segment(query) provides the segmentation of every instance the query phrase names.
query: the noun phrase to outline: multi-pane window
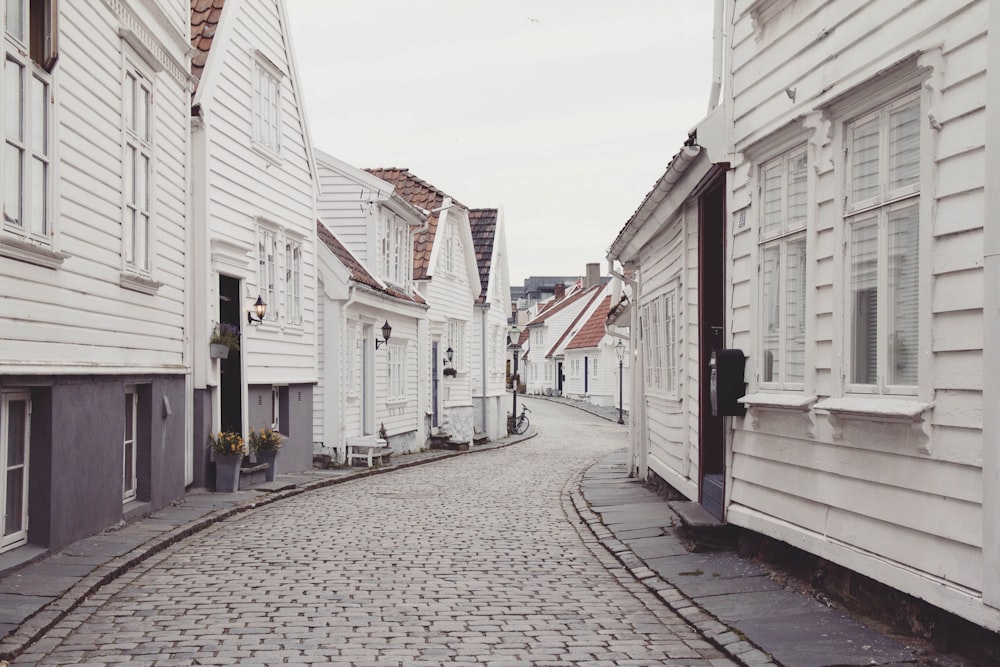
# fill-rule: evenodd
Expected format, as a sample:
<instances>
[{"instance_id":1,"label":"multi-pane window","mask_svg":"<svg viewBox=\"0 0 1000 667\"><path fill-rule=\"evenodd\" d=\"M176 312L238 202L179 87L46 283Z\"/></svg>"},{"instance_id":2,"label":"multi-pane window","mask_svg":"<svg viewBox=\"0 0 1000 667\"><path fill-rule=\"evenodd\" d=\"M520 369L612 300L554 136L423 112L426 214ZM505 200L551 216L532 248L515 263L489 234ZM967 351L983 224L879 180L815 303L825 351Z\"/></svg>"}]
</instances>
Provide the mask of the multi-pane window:
<instances>
[{"instance_id":1,"label":"multi-pane window","mask_svg":"<svg viewBox=\"0 0 1000 667\"><path fill-rule=\"evenodd\" d=\"M51 159L52 129L51 71L56 59L55 0L7 0L5 8L5 63L2 77L3 97L4 152L2 164L4 229L42 243L50 243L53 221L50 203L53 176Z\"/></svg>"},{"instance_id":2,"label":"multi-pane window","mask_svg":"<svg viewBox=\"0 0 1000 667\"><path fill-rule=\"evenodd\" d=\"M456 369L464 369L464 336L465 322L458 320L449 320L447 327L447 347L452 349L453 353L452 367Z\"/></svg>"},{"instance_id":3,"label":"multi-pane window","mask_svg":"<svg viewBox=\"0 0 1000 667\"><path fill-rule=\"evenodd\" d=\"M664 343L663 347L664 361L664 388L669 395L677 394L677 319L676 290L671 290L663 297L664 323Z\"/></svg>"},{"instance_id":4,"label":"multi-pane window","mask_svg":"<svg viewBox=\"0 0 1000 667\"><path fill-rule=\"evenodd\" d=\"M455 269L455 256L457 243L454 226L450 224L445 236L444 257L444 270L452 274Z\"/></svg>"},{"instance_id":5,"label":"multi-pane window","mask_svg":"<svg viewBox=\"0 0 1000 667\"><path fill-rule=\"evenodd\" d=\"M137 483L136 460L137 449L138 393L135 386L126 386L124 406L125 410L123 448L123 502L128 502L135 499Z\"/></svg>"},{"instance_id":6,"label":"multi-pane window","mask_svg":"<svg viewBox=\"0 0 1000 667\"><path fill-rule=\"evenodd\" d=\"M395 286L405 290L409 288L411 273L411 262L412 244L409 226L402 219L390 212L383 211L376 222L376 248L377 270L380 277Z\"/></svg>"},{"instance_id":7,"label":"multi-pane window","mask_svg":"<svg viewBox=\"0 0 1000 667\"><path fill-rule=\"evenodd\" d=\"M913 393L918 382L919 231L920 149L919 96L914 93L891 102L848 123L846 127L847 180L845 220L847 224L847 317L849 332L847 380L853 390L883 393Z\"/></svg>"},{"instance_id":8,"label":"multi-pane window","mask_svg":"<svg viewBox=\"0 0 1000 667\"><path fill-rule=\"evenodd\" d=\"M0 395L0 462L2 466L0 477L0 514L3 522L0 537L0 552L21 545L27 542L29 459L31 408L30 394L26 392L5 392Z\"/></svg>"},{"instance_id":9,"label":"multi-pane window","mask_svg":"<svg viewBox=\"0 0 1000 667\"><path fill-rule=\"evenodd\" d=\"M406 398L406 381L407 347L406 343L389 343L387 347L387 372L388 400L400 400Z\"/></svg>"},{"instance_id":10,"label":"multi-pane window","mask_svg":"<svg viewBox=\"0 0 1000 667\"><path fill-rule=\"evenodd\" d=\"M254 58L252 114L252 120L253 142L273 153L279 153L281 128L280 107L281 78L278 70L261 56Z\"/></svg>"},{"instance_id":11,"label":"multi-pane window","mask_svg":"<svg viewBox=\"0 0 1000 667\"><path fill-rule=\"evenodd\" d=\"M302 282L302 244L296 241L287 240L285 244L285 277L286 319L289 324L302 324L302 296L301 292Z\"/></svg>"},{"instance_id":12,"label":"multi-pane window","mask_svg":"<svg viewBox=\"0 0 1000 667\"><path fill-rule=\"evenodd\" d=\"M277 238L275 232L267 229L258 229L258 275L260 291L264 301L268 306L263 317L267 321L277 321L278 316L277 299Z\"/></svg>"},{"instance_id":13,"label":"multi-pane window","mask_svg":"<svg viewBox=\"0 0 1000 667\"><path fill-rule=\"evenodd\" d=\"M151 183L153 152L152 107L152 82L134 67L127 67L125 74L123 97L124 109L124 167L123 184L124 196L123 249L126 267L145 273L150 270L150 259Z\"/></svg>"},{"instance_id":14,"label":"multi-pane window","mask_svg":"<svg viewBox=\"0 0 1000 667\"><path fill-rule=\"evenodd\" d=\"M807 161L805 149L800 147L764 164L760 171L761 229L759 251L760 292L758 328L761 348L761 383L780 388L801 388L804 378L805 360L805 289L807 198Z\"/></svg>"}]
</instances>

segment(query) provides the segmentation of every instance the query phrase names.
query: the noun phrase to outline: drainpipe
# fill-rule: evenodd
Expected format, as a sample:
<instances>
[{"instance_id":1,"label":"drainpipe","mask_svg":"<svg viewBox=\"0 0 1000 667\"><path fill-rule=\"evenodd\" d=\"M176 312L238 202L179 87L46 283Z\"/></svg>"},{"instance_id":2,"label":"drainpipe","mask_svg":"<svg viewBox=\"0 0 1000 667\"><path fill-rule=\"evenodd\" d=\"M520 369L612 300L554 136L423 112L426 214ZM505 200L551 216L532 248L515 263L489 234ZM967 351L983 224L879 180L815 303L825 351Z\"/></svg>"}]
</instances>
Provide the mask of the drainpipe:
<instances>
[{"instance_id":1,"label":"drainpipe","mask_svg":"<svg viewBox=\"0 0 1000 667\"><path fill-rule=\"evenodd\" d=\"M481 312L481 356L482 362L481 366L482 384L482 416L483 432L487 434L487 407L486 403L487 397L487 340L486 336L487 332L487 318L491 304L487 303L476 304L476 306Z\"/></svg>"},{"instance_id":2,"label":"drainpipe","mask_svg":"<svg viewBox=\"0 0 1000 667\"><path fill-rule=\"evenodd\" d=\"M709 98L708 113L710 114L718 105L721 97L724 47L723 18L725 0L715 0L713 35L713 68L711 88Z\"/></svg>"}]
</instances>

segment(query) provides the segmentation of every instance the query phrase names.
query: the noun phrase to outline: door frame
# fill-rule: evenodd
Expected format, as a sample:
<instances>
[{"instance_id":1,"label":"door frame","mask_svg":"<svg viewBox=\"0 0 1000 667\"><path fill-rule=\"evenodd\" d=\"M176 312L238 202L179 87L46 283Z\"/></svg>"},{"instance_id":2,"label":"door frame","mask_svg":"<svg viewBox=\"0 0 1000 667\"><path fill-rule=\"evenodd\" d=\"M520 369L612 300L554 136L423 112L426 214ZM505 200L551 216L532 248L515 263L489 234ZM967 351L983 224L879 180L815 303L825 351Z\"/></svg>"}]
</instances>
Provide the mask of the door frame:
<instances>
[{"instance_id":1,"label":"door frame","mask_svg":"<svg viewBox=\"0 0 1000 667\"><path fill-rule=\"evenodd\" d=\"M0 529L0 553L27 543L29 512L28 504L29 498L31 426L31 392L22 390L0 391L0 459L3 463L3 474L0 480ZM24 460L16 466L21 468L21 506L20 529L10 535L5 535L6 527L6 514L8 509L6 506L8 471L9 445L8 438L11 431L9 422L11 418L9 406L12 401L25 401L25 407L23 436Z\"/></svg>"}]
</instances>

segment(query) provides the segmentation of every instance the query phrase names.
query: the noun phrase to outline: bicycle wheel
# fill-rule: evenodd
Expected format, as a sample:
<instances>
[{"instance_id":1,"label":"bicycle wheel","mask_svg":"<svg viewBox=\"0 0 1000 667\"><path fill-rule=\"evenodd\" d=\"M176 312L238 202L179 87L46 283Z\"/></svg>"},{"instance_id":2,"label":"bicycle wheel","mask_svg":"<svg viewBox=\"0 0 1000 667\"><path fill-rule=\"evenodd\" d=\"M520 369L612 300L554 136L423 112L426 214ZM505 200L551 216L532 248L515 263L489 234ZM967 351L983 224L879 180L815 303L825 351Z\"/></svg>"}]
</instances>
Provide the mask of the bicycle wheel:
<instances>
[{"instance_id":1,"label":"bicycle wheel","mask_svg":"<svg viewBox=\"0 0 1000 667\"><path fill-rule=\"evenodd\" d=\"M519 435L523 434L527 431L529 424L529 420L527 416L523 415L518 419L515 425L515 433Z\"/></svg>"}]
</instances>

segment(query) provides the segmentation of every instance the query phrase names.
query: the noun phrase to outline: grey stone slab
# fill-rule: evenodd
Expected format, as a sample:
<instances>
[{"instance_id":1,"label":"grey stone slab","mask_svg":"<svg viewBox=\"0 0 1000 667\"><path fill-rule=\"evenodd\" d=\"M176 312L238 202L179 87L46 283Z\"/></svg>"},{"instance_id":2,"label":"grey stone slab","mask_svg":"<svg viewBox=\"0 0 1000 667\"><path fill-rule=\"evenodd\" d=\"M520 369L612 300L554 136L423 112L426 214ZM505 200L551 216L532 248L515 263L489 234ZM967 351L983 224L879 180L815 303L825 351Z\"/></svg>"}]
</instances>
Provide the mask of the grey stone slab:
<instances>
[{"instance_id":1,"label":"grey stone slab","mask_svg":"<svg viewBox=\"0 0 1000 667\"><path fill-rule=\"evenodd\" d=\"M75 577L79 578L85 576L94 570L96 566L92 559L83 559L65 554L58 554L39 563L32 565L29 570L48 575Z\"/></svg>"},{"instance_id":2,"label":"grey stone slab","mask_svg":"<svg viewBox=\"0 0 1000 667\"><path fill-rule=\"evenodd\" d=\"M69 555L80 556L95 556L109 558L124 554L147 540L123 535L119 538L109 538L102 536L98 536L78 541L68 546L63 552Z\"/></svg>"},{"instance_id":3,"label":"grey stone slab","mask_svg":"<svg viewBox=\"0 0 1000 667\"><path fill-rule=\"evenodd\" d=\"M763 617L742 621L735 626L759 646L763 648L782 664L800 667L814 667L908 663L916 660L917 651L891 638L877 633L843 613L827 609L827 613L796 614L770 618Z\"/></svg>"},{"instance_id":4,"label":"grey stone slab","mask_svg":"<svg viewBox=\"0 0 1000 667\"><path fill-rule=\"evenodd\" d=\"M657 537L648 537L624 541L636 555L645 560L659 557L680 555L688 553L687 549L681 541L672 535L665 535Z\"/></svg>"},{"instance_id":5,"label":"grey stone slab","mask_svg":"<svg viewBox=\"0 0 1000 667\"><path fill-rule=\"evenodd\" d=\"M44 564L38 566L7 576L0 583L0 594L10 593L15 594L29 594L41 596L59 596L79 581L83 577L61 575L48 572Z\"/></svg>"},{"instance_id":6,"label":"grey stone slab","mask_svg":"<svg viewBox=\"0 0 1000 667\"><path fill-rule=\"evenodd\" d=\"M832 614L833 612L816 600L787 589L760 591L705 597L699 600L701 606L725 623L734 623L750 619L764 619L806 614Z\"/></svg>"},{"instance_id":7,"label":"grey stone slab","mask_svg":"<svg viewBox=\"0 0 1000 667\"><path fill-rule=\"evenodd\" d=\"M734 578L708 575L710 577L701 577L694 581L684 582L683 591L686 595L697 600L703 597L736 593L764 591L782 589L782 585L763 575L757 576L747 576Z\"/></svg>"},{"instance_id":8,"label":"grey stone slab","mask_svg":"<svg viewBox=\"0 0 1000 667\"><path fill-rule=\"evenodd\" d=\"M733 552L704 552L702 553L691 553L647 560L647 566L665 579L679 585L685 581L702 580L716 578L734 578L766 575L766 571L755 563L741 558Z\"/></svg>"},{"instance_id":9,"label":"grey stone slab","mask_svg":"<svg viewBox=\"0 0 1000 667\"><path fill-rule=\"evenodd\" d=\"M18 628L18 624L10 623L0 623L0 638L4 637L12 632Z\"/></svg>"},{"instance_id":10,"label":"grey stone slab","mask_svg":"<svg viewBox=\"0 0 1000 667\"><path fill-rule=\"evenodd\" d=\"M19 624L54 599L53 597L4 593L0 595L0 623L9 624Z\"/></svg>"},{"instance_id":11,"label":"grey stone slab","mask_svg":"<svg viewBox=\"0 0 1000 667\"><path fill-rule=\"evenodd\" d=\"M615 535L620 541L627 542L636 539L650 537L657 537L665 534L666 529L662 527L646 527L632 530L620 530L616 531Z\"/></svg>"},{"instance_id":12,"label":"grey stone slab","mask_svg":"<svg viewBox=\"0 0 1000 667\"><path fill-rule=\"evenodd\" d=\"M723 525L717 518L712 515L700 504L690 501L672 501L668 503L671 508L678 516L684 525L694 528L704 528L717 527Z\"/></svg>"}]
</instances>

